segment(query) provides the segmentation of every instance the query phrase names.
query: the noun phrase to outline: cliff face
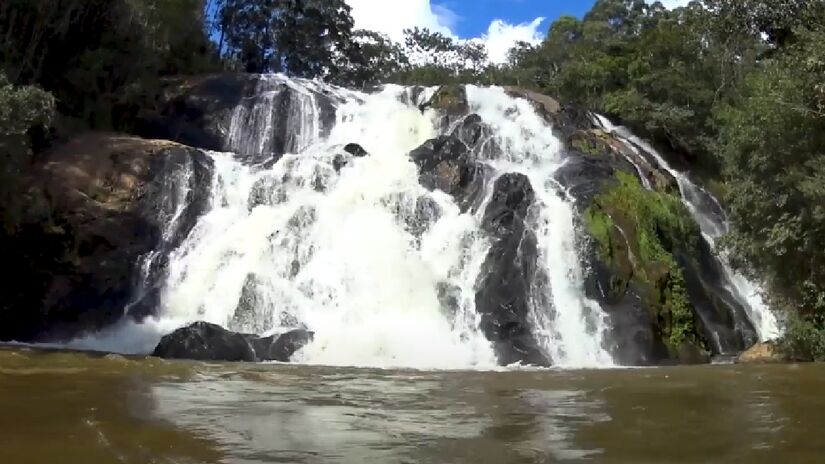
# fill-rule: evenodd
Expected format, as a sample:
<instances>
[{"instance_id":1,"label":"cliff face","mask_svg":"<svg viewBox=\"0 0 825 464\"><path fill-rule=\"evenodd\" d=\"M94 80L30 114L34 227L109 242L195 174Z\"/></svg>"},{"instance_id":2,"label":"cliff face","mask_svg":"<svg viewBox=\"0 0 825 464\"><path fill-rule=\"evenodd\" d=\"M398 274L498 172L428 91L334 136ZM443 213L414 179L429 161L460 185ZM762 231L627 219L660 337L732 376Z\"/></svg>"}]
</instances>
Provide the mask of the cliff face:
<instances>
[{"instance_id":1,"label":"cliff face","mask_svg":"<svg viewBox=\"0 0 825 464\"><path fill-rule=\"evenodd\" d=\"M115 134L87 134L45 154L29 175L26 195L33 200L29 213L21 231L6 239L5 267L10 273L0 310L0 340L30 341L65 338L87 330L98 329L118 321L129 310L134 317L142 317L151 312L152 288L159 265L148 260L151 253L165 247L173 247L186 235L208 199L210 176L210 160L198 150L167 141L147 140ZM185 204L169 204L169 192L178 189L187 190ZM169 228L170 215L178 212L174 229Z\"/></svg>"},{"instance_id":2,"label":"cliff face","mask_svg":"<svg viewBox=\"0 0 825 464\"><path fill-rule=\"evenodd\" d=\"M282 81L259 76L225 75L169 83L167 97L153 118L145 119L142 133L192 145L109 134L88 134L46 154L30 174L29 189L47 213L26 223L22 231L4 242L8 268L16 272L0 304L0 339L26 341L63 338L114 323L125 315L142 318L156 310L159 286L166 268L165 258L189 233L208 203L212 173L210 158L199 149L235 151L246 163L269 163L300 145L291 121L307 101L305 92L315 92L312 110L321 115L317 134L324 134L334 120L336 93L324 88L303 87L302 93ZM585 295L599 303L609 316L606 347L618 363L631 365L705 361L712 352L745 349L756 340L753 329L742 323L736 304L727 292L711 250L679 196L676 179L645 156L599 126L590 113L525 90L507 88L508 95L527 100L561 140L567 159L555 174L561 196L574 200L586 277ZM547 365L553 362L531 333L527 307L531 282L541 279L534 234L528 219L535 188L526 177L513 174L491 180L489 167L476 153L486 149L485 159L507 154L485 142L490 129L471 108L464 87L444 87L420 108L437 110L447 134L424 144L409 155L420 171L420 185L452 195L462 210L477 213L493 244L484 264L484 278L477 283L476 305L485 335L494 345L500 361ZM233 138L233 125L241 118L269 121L253 141ZM485 187L494 189L485 204ZM260 99L273 99L266 105L256 105ZM264 107L268 115L251 115Z\"/></svg>"},{"instance_id":3,"label":"cliff face","mask_svg":"<svg viewBox=\"0 0 825 464\"><path fill-rule=\"evenodd\" d=\"M706 362L711 354L741 351L757 341L755 331L726 287L719 262L681 198L676 180L655 162L614 135L603 130L594 115L577 108L563 106L550 97L517 88L507 88L509 95L528 100L539 114L551 124L556 135L563 143L567 159L555 175L563 194L573 199L579 214L582 255L585 259L587 296L597 301L609 314L608 350L618 364L643 365L670 362ZM533 199L531 194L507 196L505 213L516 218L505 231L506 240L496 241L487 265L495 269L480 285L477 308L492 324L486 329L488 337L500 344L503 336L507 343L504 359L515 353L535 364L534 340L525 335L525 311L521 311L514 284L535 278L536 252L530 228L518 227ZM443 115L444 124L456 126L455 132L468 151L474 152L473 137L467 140L465 126L475 120L461 87L442 87L424 107L438 109ZM459 158L462 172L482 172L464 152ZM473 190L470 182L465 189L441 188L460 200ZM516 190L531 192L530 182ZM464 116L464 124L455 125ZM494 200L488 208L496 207Z\"/></svg>"}]
</instances>

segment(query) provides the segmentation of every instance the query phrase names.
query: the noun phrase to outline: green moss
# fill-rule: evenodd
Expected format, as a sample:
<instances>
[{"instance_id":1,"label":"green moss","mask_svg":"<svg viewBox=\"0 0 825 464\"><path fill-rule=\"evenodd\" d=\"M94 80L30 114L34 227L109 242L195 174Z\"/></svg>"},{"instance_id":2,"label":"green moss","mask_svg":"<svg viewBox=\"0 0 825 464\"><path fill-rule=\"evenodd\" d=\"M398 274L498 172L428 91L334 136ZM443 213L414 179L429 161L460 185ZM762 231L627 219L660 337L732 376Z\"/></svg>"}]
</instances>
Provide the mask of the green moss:
<instances>
[{"instance_id":1,"label":"green moss","mask_svg":"<svg viewBox=\"0 0 825 464\"><path fill-rule=\"evenodd\" d=\"M678 197L667 193L649 191L643 188L638 179L629 173L617 172L616 185L597 196L585 214L585 223L588 231L596 242L602 258L620 278L626 278L645 300L646 306L653 311L662 340L675 352L687 340L701 347L705 345L697 329L695 316L685 286L683 273L674 256L676 249L688 253L695 249L701 236L698 227Z\"/></svg>"}]
</instances>

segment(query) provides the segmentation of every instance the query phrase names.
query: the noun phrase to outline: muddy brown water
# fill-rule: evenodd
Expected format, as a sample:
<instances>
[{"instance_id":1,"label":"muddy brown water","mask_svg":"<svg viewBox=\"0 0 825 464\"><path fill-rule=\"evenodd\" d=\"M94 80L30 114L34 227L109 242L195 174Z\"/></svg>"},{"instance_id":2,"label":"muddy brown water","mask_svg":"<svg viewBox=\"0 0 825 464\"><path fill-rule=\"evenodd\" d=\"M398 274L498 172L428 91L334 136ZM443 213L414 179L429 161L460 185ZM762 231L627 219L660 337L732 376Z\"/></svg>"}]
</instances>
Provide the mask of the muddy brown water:
<instances>
[{"instance_id":1,"label":"muddy brown water","mask_svg":"<svg viewBox=\"0 0 825 464\"><path fill-rule=\"evenodd\" d=\"M79 463L525 463L582 462L612 463L729 462L766 463L825 462L825 365L721 366L575 371L433 372L278 365L210 364L5 348L0 349L0 464Z\"/></svg>"}]
</instances>

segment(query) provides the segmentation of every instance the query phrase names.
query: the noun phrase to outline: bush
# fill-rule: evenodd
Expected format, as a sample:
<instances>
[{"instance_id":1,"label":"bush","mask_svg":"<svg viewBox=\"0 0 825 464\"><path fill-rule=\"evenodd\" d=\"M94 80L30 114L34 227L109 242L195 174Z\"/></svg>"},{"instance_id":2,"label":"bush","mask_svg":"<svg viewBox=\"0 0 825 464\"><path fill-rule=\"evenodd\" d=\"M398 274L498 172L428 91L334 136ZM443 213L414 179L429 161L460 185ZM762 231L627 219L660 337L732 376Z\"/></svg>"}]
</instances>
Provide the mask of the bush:
<instances>
[{"instance_id":1,"label":"bush","mask_svg":"<svg viewBox=\"0 0 825 464\"><path fill-rule=\"evenodd\" d=\"M800 361L825 361L825 330L810 320L794 315L788 319L783 337L779 340L778 347L781 352L791 360Z\"/></svg>"},{"instance_id":2,"label":"bush","mask_svg":"<svg viewBox=\"0 0 825 464\"><path fill-rule=\"evenodd\" d=\"M51 94L35 86L16 87L10 83L4 73L0 70L0 136L15 136L25 134L32 126L43 126L47 127L51 124L55 109L55 99Z\"/></svg>"}]
</instances>

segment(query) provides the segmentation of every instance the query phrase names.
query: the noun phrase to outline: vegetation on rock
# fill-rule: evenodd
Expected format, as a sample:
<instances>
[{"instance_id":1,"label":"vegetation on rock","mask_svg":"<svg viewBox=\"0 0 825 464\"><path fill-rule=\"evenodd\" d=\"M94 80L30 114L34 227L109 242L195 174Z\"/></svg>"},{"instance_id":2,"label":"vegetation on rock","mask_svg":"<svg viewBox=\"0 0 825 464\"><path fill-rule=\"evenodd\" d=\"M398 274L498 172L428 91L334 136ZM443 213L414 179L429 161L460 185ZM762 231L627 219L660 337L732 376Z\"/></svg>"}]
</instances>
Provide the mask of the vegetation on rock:
<instances>
[{"instance_id":1,"label":"vegetation on rock","mask_svg":"<svg viewBox=\"0 0 825 464\"><path fill-rule=\"evenodd\" d=\"M645 190L634 176L623 172L616 172L616 184L597 196L585 213L585 224L590 234L595 240L602 258L614 269L616 277L610 292L622 293L632 286L645 301L648 308L652 309L663 338L674 354L686 340L704 348L705 343L697 325L687 293L682 272L673 254L676 249L690 251L701 238L698 227L678 198L669 194Z\"/></svg>"}]
</instances>

